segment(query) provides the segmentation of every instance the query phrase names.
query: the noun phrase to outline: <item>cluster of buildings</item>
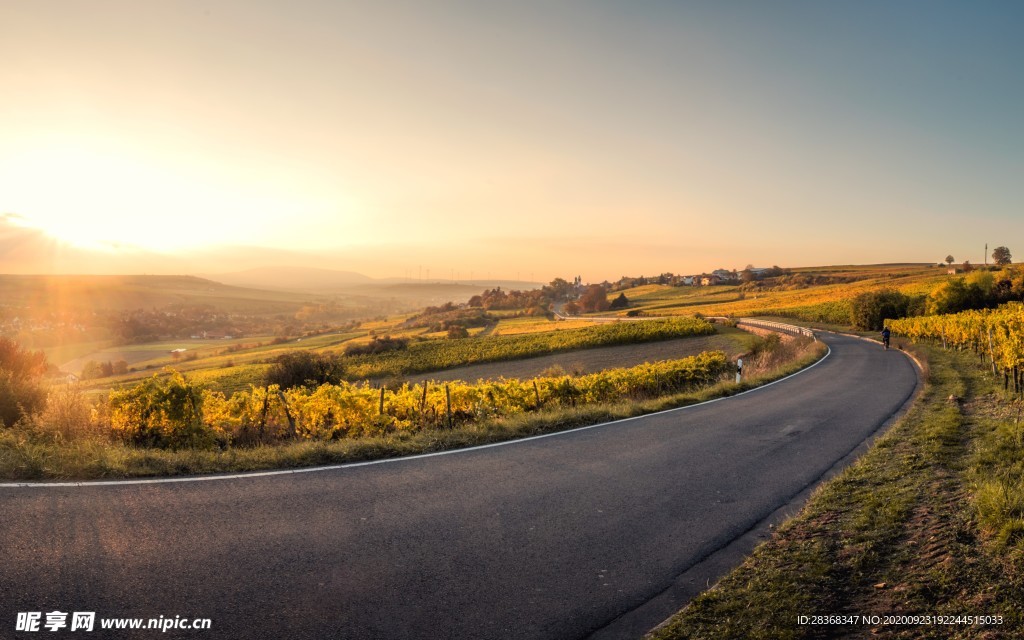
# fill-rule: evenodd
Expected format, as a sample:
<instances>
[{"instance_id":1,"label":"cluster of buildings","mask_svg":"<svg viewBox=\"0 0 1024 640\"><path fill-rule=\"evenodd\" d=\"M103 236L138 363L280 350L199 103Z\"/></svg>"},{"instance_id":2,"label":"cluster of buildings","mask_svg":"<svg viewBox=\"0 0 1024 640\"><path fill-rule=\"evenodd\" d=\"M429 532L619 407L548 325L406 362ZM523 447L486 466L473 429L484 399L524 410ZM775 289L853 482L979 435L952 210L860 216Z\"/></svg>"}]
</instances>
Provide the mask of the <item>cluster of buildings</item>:
<instances>
[{"instance_id":1,"label":"cluster of buildings","mask_svg":"<svg viewBox=\"0 0 1024 640\"><path fill-rule=\"evenodd\" d=\"M741 282L741 272L736 270L716 269L709 274L705 274L688 276L682 276L681 281L681 285L698 286L709 286L723 284L735 284ZM770 269L764 268L748 268L743 271L749 271L754 279L761 280Z\"/></svg>"}]
</instances>

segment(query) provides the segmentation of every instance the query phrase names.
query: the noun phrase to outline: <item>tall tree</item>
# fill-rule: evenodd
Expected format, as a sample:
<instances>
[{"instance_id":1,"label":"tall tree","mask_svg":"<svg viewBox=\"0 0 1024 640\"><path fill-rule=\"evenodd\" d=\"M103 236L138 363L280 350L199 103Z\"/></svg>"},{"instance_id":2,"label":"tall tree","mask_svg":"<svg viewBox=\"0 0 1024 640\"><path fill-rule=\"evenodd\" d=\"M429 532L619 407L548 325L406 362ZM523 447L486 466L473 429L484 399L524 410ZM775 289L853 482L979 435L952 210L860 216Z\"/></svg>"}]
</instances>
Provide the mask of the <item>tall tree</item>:
<instances>
[{"instance_id":1,"label":"tall tree","mask_svg":"<svg viewBox=\"0 0 1024 640\"><path fill-rule=\"evenodd\" d=\"M945 260L949 266L950 265L955 261L955 259L951 254L946 256Z\"/></svg>"},{"instance_id":2,"label":"tall tree","mask_svg":"<svg viewBox=\"0 0 1024 640\"><path fill-rule=\"evenodd\" d=\"M1004 246L999 246L994 249L992 253L992 257L996 265L1003 266L1008 265L1012 263L1012 257L1009 249Z\"/></svg>"},{"instance_id":3,"label":"tall tree","mask_svg":"<svg viewBox=\"0 0 1024 640\"><path fill-rule=\"evenodd\" d=\"M588 287L579 300L580 305L585 312L598 312L607 310L609 306L605 287L595 284Z\"/></svg>"},{"instance_id":4,"label":"tall tree","mask_svg":"<svg viewBox=\"0 0 1024 640\"><path fill-rule=\"evenodd\" d=\"M567 301L574 293L575 289L575 285L568 282L561 278L556 278L543 288L545 293L554 301Z\"/></svg>"}]
</instances>

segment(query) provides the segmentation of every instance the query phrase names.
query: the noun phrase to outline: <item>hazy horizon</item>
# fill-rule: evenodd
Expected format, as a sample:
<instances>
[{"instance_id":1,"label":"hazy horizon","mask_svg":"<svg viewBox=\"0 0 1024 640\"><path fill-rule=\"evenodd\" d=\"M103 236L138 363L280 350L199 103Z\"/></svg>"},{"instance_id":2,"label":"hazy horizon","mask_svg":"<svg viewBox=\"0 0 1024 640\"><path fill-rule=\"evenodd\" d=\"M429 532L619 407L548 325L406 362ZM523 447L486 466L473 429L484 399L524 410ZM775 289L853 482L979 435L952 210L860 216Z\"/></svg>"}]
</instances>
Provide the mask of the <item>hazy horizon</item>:
<instances>
[{"instance_id":1,"label":"hazy horizon","mask_svg":"<svg viewBox=\"0 0 1024 640\"><path fill-rule=\"evenodd\" d=\"M183 2L162 6L111 0L81 4L44 1L0 5L0 83L0 273L219 273L271 265L349 270L377 278L547 280L580 275L589 282L641 274L701 272L720 267L936 262L947 256L983 263L985 243L1011 247L1024 235L1020 170L1024 167L1023 88L1016 80L1024 46L1018 35L1024 7L1004 3L874 2L843 4L804 2L598 2L487 4L463 2L372 4L347 2Z\"/></svg>"},{"instance_id":2,"label":"hazy horizon","mask_svg":"<svg viewBox=\"0 0 1024 640\"><path fill-rule=\"evenodd\" d=\"M580 274L567 271L544 273L529 269L439 270L421 264L398 273L359 268L358 264L350 268L325 264L331 256L306 254L284 250L253 247L214 247L186 251L176 254L161 254L144 249L121 246L110 252L78 248L46 235L40 230L19 228L15 230L0 217L0 275L72 275L117 276L148 275L213 277L263 270L304 270L364 276L373 281L446 282L519 282L545 283L555 278L571 279ZM680 275L693 275L721 268L742 270L745 264L729 264L720 261L707 263L695 269L674 269L669 267L647 270L627 269L620 272L595 270L591 277L583 277L584 282L614 281L621 276L656 276L667 271ZM814 264L766 262L755 266L767 267L775 265L787 268L809 268L839 265L936 264L940 261L918 260L894 260L886 262L833 262ZM24 250L34 253L31 259L25 259ZM975 264L982 264L985 258L979 257ZM363 265L373 265L368 259Z\"/></svg>"}]
</instances>

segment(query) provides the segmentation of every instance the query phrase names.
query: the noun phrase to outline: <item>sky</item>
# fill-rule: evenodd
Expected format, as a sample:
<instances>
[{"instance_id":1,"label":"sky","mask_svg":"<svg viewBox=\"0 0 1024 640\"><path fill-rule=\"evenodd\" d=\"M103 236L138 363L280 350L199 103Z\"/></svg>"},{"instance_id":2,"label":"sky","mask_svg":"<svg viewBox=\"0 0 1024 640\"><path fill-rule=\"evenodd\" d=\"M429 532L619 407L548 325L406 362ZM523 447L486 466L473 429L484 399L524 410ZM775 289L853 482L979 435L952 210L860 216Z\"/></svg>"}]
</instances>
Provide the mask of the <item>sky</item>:
<instances>
[{"instance_id":1,"label":"sky","mask_svg":"<svg viewBox=\"0 0 1024 640\"><path fill-rule=\"evenodd\" d=\"M179 0L173 2L0 0L0 272L207 272L257 266L309 266L350 270L376 277L454 277L614 279L622 275L699 272L719 268L940 261L947 255L982 263L985 243L1024 252L1024 81L1024 4L1007 1L679 2L665 0L533 2L403 2Z\"/></svg>"}]
</instances>

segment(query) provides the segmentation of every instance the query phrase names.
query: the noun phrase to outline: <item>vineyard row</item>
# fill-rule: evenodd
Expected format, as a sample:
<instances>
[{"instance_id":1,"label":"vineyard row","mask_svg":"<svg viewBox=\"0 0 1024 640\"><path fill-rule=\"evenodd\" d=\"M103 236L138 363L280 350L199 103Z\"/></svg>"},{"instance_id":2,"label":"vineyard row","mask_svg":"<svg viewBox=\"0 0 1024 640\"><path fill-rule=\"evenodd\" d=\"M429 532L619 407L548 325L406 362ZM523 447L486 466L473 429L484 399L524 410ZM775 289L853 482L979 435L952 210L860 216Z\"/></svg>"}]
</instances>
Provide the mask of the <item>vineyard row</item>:
<instances>
[{"instance_id":1,"label":"vineyard row","mask_svg":"<svg viewBox=\"0 0 1024 640\"><path fill-rule=\"evenodd\" d=\"M947 348L974 351L982 361L991 365L993 374L1003 374L1005 388L1020 392L1024 389L1024 303L1009 303L997 309L974 310L953 314L887 320L886 324L894 334L916 341L926 339Z\"/></svg>"},{"instance_id":2,"label":"vineyard row","mask_svg":"<svg viewBox=\"0 0 1024 640\"><path fill-rule=\"evenodd\" d=\"M696 318L670 318L661 320L610 323L581 328L530 334L427 341L410 343L405 349L384 353L346 358L346 377L350 379L366 379L395 377L488 362L512 360L572 350L713 334L716 329L705 320Z\"/></svg>"},{"instance_id":3,"label":"vineyard row","mask_svg":"<svg viewBox=\"0 0 1024 640\"><path fill-rule=\"evenodd\" d=\"M551 407L568 407L648 397L694 389L718 381L732 366L724 352L715 351L685 358L599 372L577 377L563 376L491 381L407 384L395 389L376 388L366 383L342 383L310 389L302 387L285 390L273 385L230 394L202 389L178 373L168 378L154 377L131 389L112 392L109 403L111 429L127 440L145 446L169 447L226 444L254 444L291 439L333 439L382 435L398 431L449 428Z\"/></svg>"}]
</instances>

